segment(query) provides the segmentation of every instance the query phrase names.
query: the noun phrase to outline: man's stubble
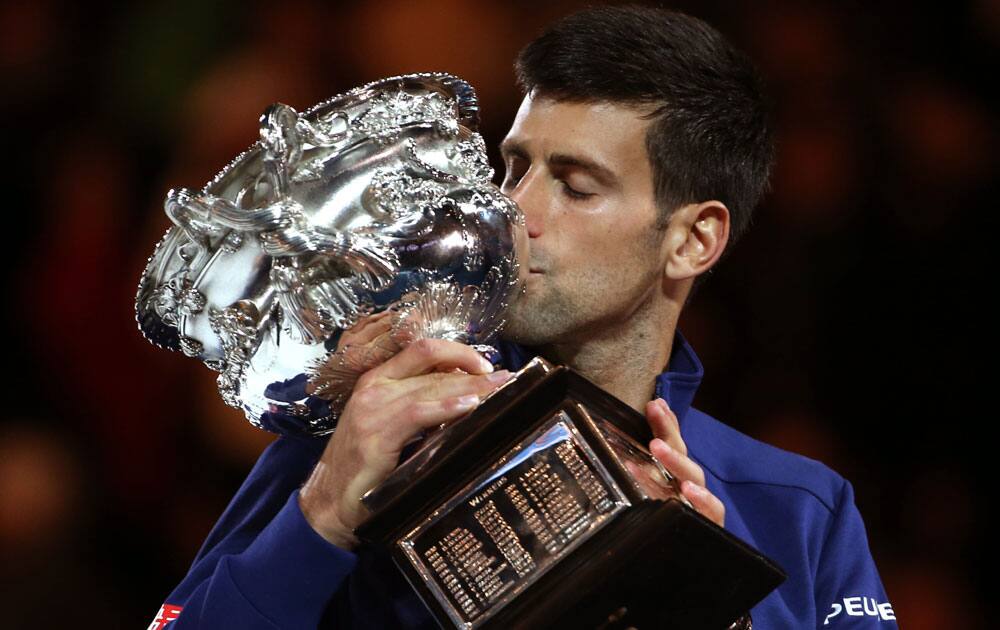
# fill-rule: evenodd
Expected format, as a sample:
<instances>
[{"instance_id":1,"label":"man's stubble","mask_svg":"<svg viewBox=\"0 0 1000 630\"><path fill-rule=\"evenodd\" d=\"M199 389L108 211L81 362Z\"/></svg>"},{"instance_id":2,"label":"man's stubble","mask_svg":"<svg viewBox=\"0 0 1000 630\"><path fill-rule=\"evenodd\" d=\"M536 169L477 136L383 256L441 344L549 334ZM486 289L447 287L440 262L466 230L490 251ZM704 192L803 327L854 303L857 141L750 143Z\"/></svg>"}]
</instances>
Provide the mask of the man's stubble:
<instances>
[{"instance_id":1,"label":"man's stubble","mask_svg":"<svg viewBox=\"0 0 1000 630\"><path fill-rule=\"evenodd\" d=\"M506 339L527 346L582 343L586 338L599 335L611 328L625 327L658 276L655 269L650 268L651 259L655 254L652 241L645 247L637 247L629 262L617 269L597 268L560 276L557 269L526 282L524 290L513 299L507 313L507 323L501 335Z\"/></svg>"}]
</instances>

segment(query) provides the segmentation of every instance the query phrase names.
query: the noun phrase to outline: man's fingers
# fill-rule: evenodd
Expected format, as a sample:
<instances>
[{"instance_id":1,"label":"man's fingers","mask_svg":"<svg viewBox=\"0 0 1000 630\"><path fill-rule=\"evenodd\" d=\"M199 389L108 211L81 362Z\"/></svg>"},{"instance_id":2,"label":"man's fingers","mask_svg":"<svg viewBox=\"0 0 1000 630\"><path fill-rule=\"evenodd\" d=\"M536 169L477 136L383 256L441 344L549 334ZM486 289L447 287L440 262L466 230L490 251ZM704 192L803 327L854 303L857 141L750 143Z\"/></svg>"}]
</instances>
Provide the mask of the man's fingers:
<instances>
[{"instance_id":1,"label":"man's fingers","mask_svg":"<svg viewBox=\"0 0 1000 630\"><path fill-rule=\"evenodd\" d=\"M485 374L493 371L493 366L471 347L457 342L435 339L420 339L410 345L378 367L369 372L373 378L387 378L395 380L428 373L434 371L447 371L458 368L469 374Z\"/></svg>"},{"instance_id":2,"label":"man's fingers","mask_svg":"<svg viewBox=\"0 0 1000 630\"><path fill-rule=\"evenodd\" d=\"M670 410L667 404L661 397L646 404L646 417L654 436L668 443L671 447L685 455L687 454L687 448L681 436L679 424L675 414Z\"/></svg>"},{"instance_id":3,"label":"man's fingers","mask_svg":"<svg viewBox=\"0 0 1000 630\"><path fill-rule=\"evenodd\" d=\"M720 526L724 526L725 508L721 501L705 488L705 475L701 467L687 456L670 447L664 440L658 438L650 441L650 451L671 474L679 481L682 494L689 500L696 510Z\"/></svg>"},{"instance_id":4,"label":"man's fingers","mask_svg":"<svg viewBox=\"0 0 1000 630\"><path fill-rule=\"evenodd\" d=\"M465 394L465 395L433 400L422 401L414 404L407 414L409 422L423 429L431 428L456 419L475 408L481 401L481 397L475 394Z\"/></svg>"},{"instance_id":5,"label":"man's fingers","mask_svg":"<svg viewBox=\"0 0 1000 630\"><path fill-rule=\"evenodd\" d=\"M650 446L650 451L668 471L680 480L690 480L700 485L704 486L705 481L704 472L700 466L688 457L668 445L664 440L658 438L651 441Z\"/></svg>"},{"instance_id":6,"label":"man's fingers","mask_svg":"<svg viewBox=\"0 0 1000 630\"><path fill-rule=\"evenodd\" d=\"M690 501L697 511L711 520L721 527L724 527L725 511L725 506L719 499L704 487L693 482L688 480L681 483L682 494Z\"/></svg>"},{"instance_id":7,"label":"man's fingers","mask_svg":"<svg viewBox=\"0 0 1000 630\"><path fill-rule=\"evenodd\" d=\"M482 399L513 375L504 370L484 375L435 373L379 384L355 393L351 400L352 412L358 419L358 423L366 448L385 453L392 459L413 436L423 430L455 419L477 406Z\"/></svg>"},{"instance_id":8,"label":"man's fingers","mask_svg":"<svg viewBox=\"0 0 1000 630\"><path fill-rule=\"evenodd\" d=\"M409 399L437 400L469 394L473 394L484 397L512 377L512 373L505 369L483 375L475 374L471 375L463 372L452 372L446 373L436 372L395 381L383 387L387 390L391 390L393 397L413 397Z\"/></svg>"},{"instance_id":9,"label":"man's fingers","mask_svg":"<svg viewBox=\"0 0 1000 630\"><path fill-rule=\"evenodd\" d=\"M476 407L481 401L481 397L473 393L440 399L415 401L401 398L397 403L386 408L388 414L380 426L369 426L365 432L368 436L365 448L371 450L369 458L387 457L394 462L405 445L420 432L460 418Z\"/></svg>"}]
</instances>

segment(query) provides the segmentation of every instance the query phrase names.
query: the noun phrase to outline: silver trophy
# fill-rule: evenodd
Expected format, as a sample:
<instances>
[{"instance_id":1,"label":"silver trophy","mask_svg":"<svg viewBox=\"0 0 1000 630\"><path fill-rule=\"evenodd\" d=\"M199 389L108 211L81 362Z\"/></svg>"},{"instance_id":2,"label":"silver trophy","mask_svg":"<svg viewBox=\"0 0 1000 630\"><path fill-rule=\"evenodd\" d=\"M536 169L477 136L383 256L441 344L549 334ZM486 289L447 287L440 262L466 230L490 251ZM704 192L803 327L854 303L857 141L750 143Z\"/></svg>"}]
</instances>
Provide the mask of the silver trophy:
<instances>
[{"instance_id":1,"label":"silver trophy","mask_svg":"<svg viewBox=\"0 0 1000 630\"><path fill-rule=\"evenodd\" d=\"M155 249L142 276L135 304L140 331L153 343L199 359L218 373L218 388L226 404L242 409L252 424L278 433L330 433L358 375L420 337L444 338L474 345L487 344L503 324L503 312L518 282L517 231L524 226L520 209L494 186L483 139L478 133L478 104L472 87L448 74L416 74L380 80L325 101L300 114L285 104L272 104L260 118L260 139L219 172L202 190L174 189L167 194L164 210L174 224ZM385 313L391 320L387 331L362 351L336 350L339 334L365 318Z\"/></svg>"}]
</instances>

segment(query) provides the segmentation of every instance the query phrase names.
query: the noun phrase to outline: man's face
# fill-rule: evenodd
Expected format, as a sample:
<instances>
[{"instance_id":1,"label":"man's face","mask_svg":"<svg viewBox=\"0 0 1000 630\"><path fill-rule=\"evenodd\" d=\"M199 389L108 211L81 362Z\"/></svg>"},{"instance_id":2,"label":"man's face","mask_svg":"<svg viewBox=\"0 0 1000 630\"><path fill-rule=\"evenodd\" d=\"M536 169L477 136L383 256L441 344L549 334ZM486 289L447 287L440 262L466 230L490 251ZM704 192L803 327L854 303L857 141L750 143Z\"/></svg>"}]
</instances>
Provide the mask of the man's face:
<instances>
[{"instance_id":1,"label":"man's face","mask_svg":"<svg viewBox=\"0 0 1000 630\"><path fill-rule=\"evenodd\" d=\"M662 231L655 228L658 212L654 197L652 170L645 151L645 136L649 121L641 118L643 111L617 104L562 102L530 95L524 99L513 124L501 147L507 171L501 189L518 203L524 213L530 242L524 293L512 302L504 337L526 345L573 342L600 335L626 322L659 286L665 262Z\"/></svg>"}]
</instances>

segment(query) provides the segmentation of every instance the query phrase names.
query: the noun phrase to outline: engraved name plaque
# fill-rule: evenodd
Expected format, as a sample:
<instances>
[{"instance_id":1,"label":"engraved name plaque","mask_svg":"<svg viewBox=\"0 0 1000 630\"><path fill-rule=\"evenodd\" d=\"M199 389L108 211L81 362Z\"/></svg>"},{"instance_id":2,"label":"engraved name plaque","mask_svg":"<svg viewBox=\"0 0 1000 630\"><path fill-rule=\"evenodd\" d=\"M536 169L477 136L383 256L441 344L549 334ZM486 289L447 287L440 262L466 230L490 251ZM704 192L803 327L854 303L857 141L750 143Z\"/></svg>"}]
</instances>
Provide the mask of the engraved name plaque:
<instances>
[{"instance_id":1,"label":"engraved name plaque","mask_svg":"<svg viewBox=\"0 0 1000 630\"><path fill-rule=\"evenodd\" d=\"M475 628L550 569L560 554L570 552L630 503L598 458L580 435L565 411L558 411L551 419L500 458L492 467L463 488L436 513L397 543L424 579L457 626Z\"/></svg>"}]
</instances>

